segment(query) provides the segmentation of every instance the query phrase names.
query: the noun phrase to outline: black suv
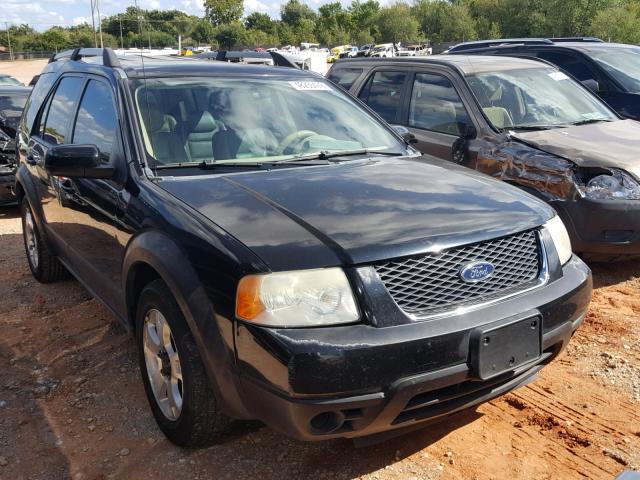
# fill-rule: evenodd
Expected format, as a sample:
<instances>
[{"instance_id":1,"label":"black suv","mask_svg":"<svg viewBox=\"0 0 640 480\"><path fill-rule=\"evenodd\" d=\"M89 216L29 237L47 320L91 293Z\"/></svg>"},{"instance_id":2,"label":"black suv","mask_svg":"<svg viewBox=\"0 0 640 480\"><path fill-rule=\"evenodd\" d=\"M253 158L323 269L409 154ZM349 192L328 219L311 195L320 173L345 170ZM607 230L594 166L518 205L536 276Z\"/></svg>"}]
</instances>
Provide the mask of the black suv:
<instances>
[{"instance_id":1,"label":"black suv","mask_svg":"<svg viewBox=\"0 0 640 480\"><path fill-rule=\"evenodd\" d=\"M495 56L437 55L431 57L338 60L327 74L328 78L357 96L390 123L406 127L416 147L422 152L464 165L516 185L546 201L556 209L569 231L574 252L599 261L629 258L640 254L640 123L633 120L623 120L585 87L554 67L538 60Z\"/></svg>"},{"instance_id":2,"label":"black suv","mask_svg":"<svg viewBox=\"0 0 640 480\"><path fill-rule=\"evenodd\" d=\"M520 42L495 44L495 43L470 42L453 47L448 53L467 55L494 55L517 56L536 58L550 62L588 87L623 117L640 120L640 47L634 45L607 43L589 38L585 39L565 39L569 41L550 40L544 41L524 39Z\"/></svg>"},{"instance_id":3,"label":"black suv","mask_svg":"<svg viewBox=\"0 0 640 480\"><path fill-rule=\"evenodd\" d=\"M27 104L19 131L19 164L16 189L21 201L27 259L34 277L46 283L71 272L136 334L142 377L154 416L166 436L179 445L201 445L223 431L227 418L259 419L281 431L304 440L360 436L415 425L482 402L526 383L565 346L585 315L591 292L591 272L571 251L566 229L550 207L527 194L451 163L419 156L402 138L348 95L319 76L292 68L262 67L194 60L117 59L111 52L75 51L60 56L44 69Z\"/></svg>"}]
</instances>

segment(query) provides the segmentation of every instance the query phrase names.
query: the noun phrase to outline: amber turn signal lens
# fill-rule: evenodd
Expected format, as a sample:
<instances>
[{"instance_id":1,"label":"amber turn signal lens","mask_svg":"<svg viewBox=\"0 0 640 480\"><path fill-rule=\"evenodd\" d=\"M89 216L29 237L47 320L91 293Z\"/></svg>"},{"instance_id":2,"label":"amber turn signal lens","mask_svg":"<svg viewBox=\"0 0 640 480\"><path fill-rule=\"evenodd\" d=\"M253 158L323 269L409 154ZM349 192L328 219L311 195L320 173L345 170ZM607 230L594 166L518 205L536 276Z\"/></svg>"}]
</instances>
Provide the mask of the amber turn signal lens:
<instances>
[{"instance_id":1,"label":"amber turn signal lens","mask_svg":"<svg viewBox=\"0 0 640 480\"><path fill-rule=\"evenodd\" d=\"M252 320L265 310L265 308L259 297L260 285L262 278L259 276L250 275L241 279L238 285L238 289L236 297L236 317L247 320Z\"/></svg>"}]
</instances>

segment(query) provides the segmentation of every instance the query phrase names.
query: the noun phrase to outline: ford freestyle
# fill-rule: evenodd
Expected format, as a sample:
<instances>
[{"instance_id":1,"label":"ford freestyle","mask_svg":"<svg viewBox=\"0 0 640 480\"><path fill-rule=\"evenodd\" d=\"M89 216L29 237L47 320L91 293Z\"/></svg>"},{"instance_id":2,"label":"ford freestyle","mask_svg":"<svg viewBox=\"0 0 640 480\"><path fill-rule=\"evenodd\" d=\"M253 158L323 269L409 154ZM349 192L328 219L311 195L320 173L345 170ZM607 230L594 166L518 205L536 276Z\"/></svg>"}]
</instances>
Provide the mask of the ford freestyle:
<instances>
[{"instance_id":1,"label":"ford freestyle","mask_svg":"<svg viewBox=\"0 0 640 480\"><path fill-rule=\"evenodd\" d=\"M360 98L390 123L405 126L413 137L414 145L422 152L466 166L513 184L546 201L556 210L568 229L574 252L592 260L607 261L640 256L640 122L622 119L584 86L553 66L537 60L493 56L438 55L430 57L379 59L352 59L338 61L327 74L330 79Z\"/></svg>"},{"instance_id":2,"label":"ford freestyle","mask_svg":"<svg viewBox=\"0 0 640 480\"><path fill-rule=\"evenodd\" d=\"M573 255L565 227L549 206L515 188L449 162L420 156L395 131L330 82L302 70L186 60L118 59L110 49L62 52L44 69L28 101L19 130L16 192L21 203L26 253L32 274L41 282L52 282L71 272L135 334L143 383L155 418L167 437L180 446L204 445L224 433L229 418L258 419L291 436L306 440L362 436L418 426L490 399L531 381L565 346L584 317L592 290L590 270Z\"/></svg>"}]
</instances>

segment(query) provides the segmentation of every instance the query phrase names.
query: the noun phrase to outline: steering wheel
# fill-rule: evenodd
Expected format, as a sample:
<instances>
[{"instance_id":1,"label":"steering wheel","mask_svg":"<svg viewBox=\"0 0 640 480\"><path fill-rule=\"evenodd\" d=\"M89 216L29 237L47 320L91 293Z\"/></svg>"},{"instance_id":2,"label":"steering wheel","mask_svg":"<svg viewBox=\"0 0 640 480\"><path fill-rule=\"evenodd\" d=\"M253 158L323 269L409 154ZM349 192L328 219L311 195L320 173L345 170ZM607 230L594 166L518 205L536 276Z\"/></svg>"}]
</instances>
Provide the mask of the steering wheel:
<instances>
[{"instance_id":1,"label":"steering wheel","mask_svg":"<svg viewBox=\"0 0 640 480\"><path fill-rule=\"evenodd\" d=\"M281 143L281 154L288 154L292 153L291 150L294 145L300 143L304 140L312 136L317 135L317 133L313 131L309 130L301 130L292 133L285 137Z\"/></svg>"}]
</instances>

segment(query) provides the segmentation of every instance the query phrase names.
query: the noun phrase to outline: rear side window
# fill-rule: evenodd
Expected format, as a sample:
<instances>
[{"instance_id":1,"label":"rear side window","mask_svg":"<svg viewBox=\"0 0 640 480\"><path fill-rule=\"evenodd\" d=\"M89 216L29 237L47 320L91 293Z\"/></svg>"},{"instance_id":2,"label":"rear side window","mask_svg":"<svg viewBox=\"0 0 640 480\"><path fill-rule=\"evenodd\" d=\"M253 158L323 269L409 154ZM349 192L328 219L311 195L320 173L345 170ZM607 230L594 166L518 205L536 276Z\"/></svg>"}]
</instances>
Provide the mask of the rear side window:
<instances>
[{"instance_id":1,"label":"rear side window","mask_svg":"<svg viewBox=\"0 0 640 480\"><path fill-rule=\"evenodd\" d=\"M413 85L409 110L409 118L408 125L416 128L425 129L448 134L457 135L461 134L461 127L472 124L460 97L449 79L441 75L417 73Z\"/></svg>"},{"instance_id":2,"label":"rear side window","mask_svg":"<svg viewBox=\"0 0 640 480\"><path fill-rule=\"evenodd\" d=\"M328 74L327 78L337 85L348 91L356 80L361 74L363 70L359 68L340 68L336 69L334 68Z\"/></svg>"},{"instance_id":3,"label":"rear side window","mask_svg":"<svg viewBox=\"0 0 640 480\"><path fill-rule=\"evenodd\" d=\"M48 142L54 144L61 144L65 143L68 128L71 118L75 111L76 101L80 89L84 80L79 77L66 77L61 80L51 101L44 125L43 139Z\"/></svg>"},{"instance_id":4,"label":"rear side window","mask_svg":"<svg viewBox=\"0 0 640 480\"><path fill-rule=\"evenodd\" d=\"M72 142L76 144L89 144L97 146L104 161L109 158L116 135L117 127L117 117L111 90L107 84L94 80L89 80L81 101L76 120Z\"/></svg>"},{"instance_id":5,"label":"rear side window","mask_svg":"<svg viewBox=\"0 0 640 480\"><path fill-rule=\"evenodd\" d=\"M580 81L589 80L591 79L596 80L595 75L586 62L574 55L563 53L545 51L538 53L537 57L549 61L574 77Z\"/></svg>"},{"instance_id":6,"label":"rear side window","mask_svg":"<svg viewBox=\"0 0 640 480\"><path fill-rule=\"evenodd\" d=\"M370 78L365 87L360 93L359 98L365 102L383 118L388 122L392 123L396 123L401 107L401 102L402 92L407 73L399 71L378 71Z\"/></svg>"},{"instance_id":7,"label":"rear side window","mask_svg":"<svg viewBox=\"0 0 640 480\"><path fill-rule=\"evenodd\" d=\"M56 77L50 73L45 74L41 74L30 95L25 106L25 112L23 118L23 127L25 132L31 132L35 120L38 112L44 100L52 86Z\"/></svg>"}]
</instances>

